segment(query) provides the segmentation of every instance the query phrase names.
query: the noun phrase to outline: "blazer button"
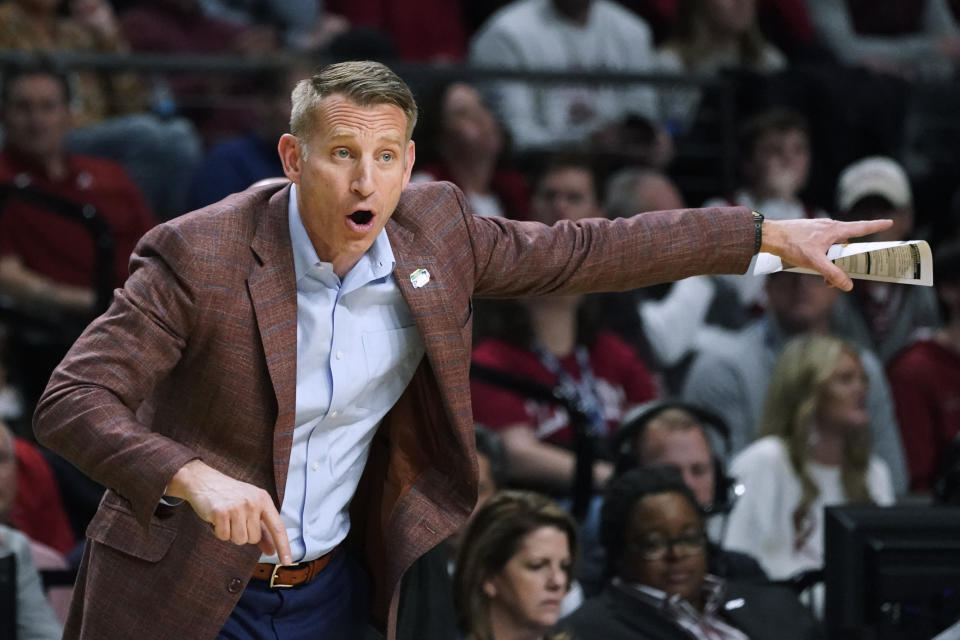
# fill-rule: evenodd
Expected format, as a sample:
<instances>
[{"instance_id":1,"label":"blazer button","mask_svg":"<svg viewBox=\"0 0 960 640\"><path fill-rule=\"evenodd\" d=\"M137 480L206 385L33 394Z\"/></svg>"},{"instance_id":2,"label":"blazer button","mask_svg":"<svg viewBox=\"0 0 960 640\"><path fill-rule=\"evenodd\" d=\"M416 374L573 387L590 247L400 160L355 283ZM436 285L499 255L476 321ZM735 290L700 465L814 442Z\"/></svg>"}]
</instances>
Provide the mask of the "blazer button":
<instances>
[{"instance_id":1,"label":"blazer button","mask_svg":"<svg viewBox=\"0 0 960 640\"><path fill-rule=\"evenodd\" d=\"M237 593L242 589L243 585L243 581L237 577L231 579L227 587L228 592L233 593Z\"/></svg>"}]
</instances>

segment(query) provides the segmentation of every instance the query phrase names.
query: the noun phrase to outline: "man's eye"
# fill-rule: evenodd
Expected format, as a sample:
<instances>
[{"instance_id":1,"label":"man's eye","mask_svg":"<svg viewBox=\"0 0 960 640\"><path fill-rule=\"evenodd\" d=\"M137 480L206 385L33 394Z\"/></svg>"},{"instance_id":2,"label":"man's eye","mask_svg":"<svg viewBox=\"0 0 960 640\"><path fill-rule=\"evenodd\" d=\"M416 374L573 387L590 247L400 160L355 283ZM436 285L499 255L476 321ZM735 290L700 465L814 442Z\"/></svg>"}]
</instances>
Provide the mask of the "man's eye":
<instances>
[{"instance_id":1,"label":"man's eye","mask_svg":"<svg viewBox=\"0 0 960 640\"><path fill-rule=\"evenodd\" d=\"M394 156L394 154L390 152L384 152L381 156L382 161L387 162L389 162L393 160Z\"/></svg>"},{"instance_id":2,"label":"man's eye","mask_svg":"<svg viewBox=\"0 0 960 640\"><path fill-rule=\"evenodd\" d=\"M348 158L349 156L349 151L345 149L337 149L335 152L336 157L341 158Z\"/></svg>"}]
</instances>

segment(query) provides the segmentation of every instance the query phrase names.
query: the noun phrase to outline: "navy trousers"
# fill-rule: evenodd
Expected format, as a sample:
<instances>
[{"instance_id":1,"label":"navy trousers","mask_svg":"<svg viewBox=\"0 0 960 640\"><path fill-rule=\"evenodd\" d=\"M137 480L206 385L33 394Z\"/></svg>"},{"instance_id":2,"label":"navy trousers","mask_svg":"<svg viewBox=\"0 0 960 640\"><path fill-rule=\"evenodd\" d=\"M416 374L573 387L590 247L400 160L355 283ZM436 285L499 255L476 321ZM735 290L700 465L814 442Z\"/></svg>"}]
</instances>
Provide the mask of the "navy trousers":
<instances>
[{"instance_id":1,"label":"navy trousers","mask_svg":"<svg viewBox=\"0 0 960 640\"><path fill-rule=\"evenodd\" d=\"M369 616L370 598L370 578L350 552L335 553L323 571L308 583L289 588L271 588L265 580L251 579L241 598L218 636L218 640L299 640L350 639L363 638Z\"/></svg>"}]
</instances>

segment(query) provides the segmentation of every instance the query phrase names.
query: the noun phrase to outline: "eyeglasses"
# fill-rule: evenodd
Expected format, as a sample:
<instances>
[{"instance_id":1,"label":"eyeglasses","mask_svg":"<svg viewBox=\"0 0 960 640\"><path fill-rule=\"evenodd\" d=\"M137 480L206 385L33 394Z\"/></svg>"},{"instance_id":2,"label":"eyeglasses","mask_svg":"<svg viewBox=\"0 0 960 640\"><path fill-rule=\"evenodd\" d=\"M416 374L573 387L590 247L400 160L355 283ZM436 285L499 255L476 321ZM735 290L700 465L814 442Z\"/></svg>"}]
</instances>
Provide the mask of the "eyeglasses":
<instances>
[{"instance_id":1,"label":"eyeglasses","mask_svg":"<svg viewBox=\"0 0 960 640\"><path fill-rule=\"evenodd\" d=\"M669 537L658 535L653 535L630 542L640 553L643 558L650 561L661 560L666 557L668 549L672 549L674 556L679 557L686 557L700 554L705 551L707 539L704 533L698 532L674 537Z\"/></svg>"}]
</instances>

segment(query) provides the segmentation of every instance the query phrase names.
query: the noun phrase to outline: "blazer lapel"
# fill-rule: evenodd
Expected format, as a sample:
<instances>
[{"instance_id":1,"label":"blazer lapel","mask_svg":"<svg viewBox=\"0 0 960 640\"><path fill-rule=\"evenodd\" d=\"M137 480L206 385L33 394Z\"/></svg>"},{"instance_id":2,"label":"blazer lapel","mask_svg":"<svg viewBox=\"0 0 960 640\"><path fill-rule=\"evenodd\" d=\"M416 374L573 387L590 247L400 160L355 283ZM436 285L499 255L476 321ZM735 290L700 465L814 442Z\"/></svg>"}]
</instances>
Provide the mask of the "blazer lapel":
<instances>
[{"instance_id":1,"label":"blazer lapel","mask_svg":"<svg viewBox=\"0 0 960 640\"><path fill-rule=\"evenodd\" d=\"M387 228L396 263L393 273L396 282L415 319L416 324L425 344L426 354L435 371L439 375L438 366L442 361L445 338L450 328L446 315L449 311L448 297L445 291L445 274L439 272L436 249L426 238L392 218L388 223ZM429 277L425 282L425 276L420 270L424 270Z\"/></svg>"},{"instance_id":2,"label":"blazer lapel","mask_svg":"<svg viewBox=\"0 0 960 640\"><path fill-rule=\"evenodd\" d=\"M260 215L257 229L251 247L258 261L247 281L272 384L276 396L278 412L274 430L273 464L277 498L282 503L295 423L297 343L297 300L292 249L289 241L288 203L290 190L289 185L272 196L266 210Z\"/></svg>"}]
</instances>

